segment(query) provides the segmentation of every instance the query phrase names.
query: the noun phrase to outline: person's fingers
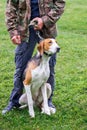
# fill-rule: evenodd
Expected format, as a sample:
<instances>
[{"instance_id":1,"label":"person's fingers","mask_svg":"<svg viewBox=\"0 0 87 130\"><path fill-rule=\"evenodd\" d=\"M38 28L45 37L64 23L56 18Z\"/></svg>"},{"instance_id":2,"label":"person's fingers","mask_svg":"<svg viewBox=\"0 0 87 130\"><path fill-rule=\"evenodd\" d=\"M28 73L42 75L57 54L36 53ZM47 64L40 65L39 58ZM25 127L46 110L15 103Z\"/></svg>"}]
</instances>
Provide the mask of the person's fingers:
<instances>
[{"instance_id":1,"label":"person's fingers","mask_svg":"<svg viewBox=\"0 0 87 130\"><path fill-rule=\"evenodd\" d=\"M21 39L20 35L16 35L18 36L13 36L11 40L12 40L13 44L20 44L21 43Z\"/></svg>"},{"instance_id":2,"label":"person's fingers","mask_svg":"<svg viewBox=\"0 0 87 130\"><path fill-rule=\"evenodd\" d=\"M17 36L18 41L19 45L21 43L21 39L20 35Z\"/></svg>"}]
</instances>

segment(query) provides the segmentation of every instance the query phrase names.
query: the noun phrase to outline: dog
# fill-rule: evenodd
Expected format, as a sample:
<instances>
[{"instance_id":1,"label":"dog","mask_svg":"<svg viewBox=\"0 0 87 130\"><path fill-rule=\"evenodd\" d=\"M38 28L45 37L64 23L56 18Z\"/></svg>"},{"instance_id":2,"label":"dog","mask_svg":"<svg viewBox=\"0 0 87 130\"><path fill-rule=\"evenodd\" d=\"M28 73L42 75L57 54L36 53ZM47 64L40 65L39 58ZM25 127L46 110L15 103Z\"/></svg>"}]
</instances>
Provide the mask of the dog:
<instances>
[{"instance_id":1,"label":"dog","mask_svg":"<svg viewBox=\"0 0 87 130\"><path fill-rule=\"evenodd\" d=\"M43 114L44 113L48 115L51 115L51 113L55 113L55 112L54 108L50 108L48 105L48 98L50 97L52 89L51 91L51 85L47 83L47 81L50 75L49 62L50 58L54 53L59 52L60 48L57 43L55 39L51 38L48 38L43 40L38 44L37 49L38 51L36 55L32 58L31 59L28 63L24 73L24 77L25 77L23 82L25 89L25 93L20 97L19 102L22 105L21 108L27 104L29 109L29 113L31 117L35 117L34 108L33 106L34 104L41 108Z\"/></svg>"}]
</instances>

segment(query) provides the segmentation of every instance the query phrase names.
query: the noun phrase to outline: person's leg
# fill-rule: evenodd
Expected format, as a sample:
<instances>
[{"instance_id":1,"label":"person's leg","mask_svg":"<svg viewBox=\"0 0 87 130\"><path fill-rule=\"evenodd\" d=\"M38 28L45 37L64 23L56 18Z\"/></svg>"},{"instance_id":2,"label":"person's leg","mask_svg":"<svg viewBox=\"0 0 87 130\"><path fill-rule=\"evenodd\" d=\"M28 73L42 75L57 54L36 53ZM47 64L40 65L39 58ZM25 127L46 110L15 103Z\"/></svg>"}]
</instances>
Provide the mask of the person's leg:
<instances>
[{"instance_id":1,"label":"person's leg","mask_svg":"<svg viewBox=\"0 0 87 130\"><path fill-rule=\"evenodd\" d=\"M37 37L36 33L31 27L30 32L30 34L29 43L24 42L17 46L16 50L15 57L16 70L14 76L14 87L11 93L10 100L7 106L2 112L4 114L9 111L15 106L15 107L19 107L20 106L19 101L19 99L23 92L23 86L24 88L22 80L23 73L28 61L29 61L31 57L34 50L36 44L38 40Z\"/></svg>"},{"instance_id":2,"label":"person's leg","mask_svg":"<svg viewBox=\"0 0 87 130\"><path fill-rule=\"evenodd\" d=\"M48 103L49 107L51 107L55 108L55 107L52 103L53 92L55 87L55 72L54 68L55 70L56 58L56 54L53 54L55 55L51 55L53 56L51 57L49 62L50 70L50 76L47 82L51 85L52 92L50 98L49 96Z\"/></svg>"},{"instance_id":3,"label":"person's leg","mask_svg":"<svg viewBox=\"0 0 87 130\"><path fill-rule=\"evenodd\" d=\"M15 59L16 67L16 72L14 76L14 87L11 94L10 99L10 101L12 101L16 107L19 107L19 102L18 104L19 99L23 92L23 88L24 88L22 80L23 76L23 73L29 60L31 59L35 46L38 41L36 33L33 28L30 28L30 34L29 43L26 43L26 42L21 45L21 50L20 47L16 49L16 55Z\"/></svg>"}]
</instances>

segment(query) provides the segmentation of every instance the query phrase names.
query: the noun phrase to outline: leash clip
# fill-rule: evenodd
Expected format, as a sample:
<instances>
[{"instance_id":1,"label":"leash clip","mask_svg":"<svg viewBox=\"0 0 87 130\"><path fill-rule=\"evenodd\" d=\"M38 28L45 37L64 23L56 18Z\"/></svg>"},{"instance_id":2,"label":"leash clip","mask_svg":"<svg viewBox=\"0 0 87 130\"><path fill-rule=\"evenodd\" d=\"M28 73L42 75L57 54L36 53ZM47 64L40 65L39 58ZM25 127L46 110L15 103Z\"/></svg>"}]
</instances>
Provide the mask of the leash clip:
<instances>
[{"instance_id":1,"label":"leash clip","mask_svg":"<svg viewBox=\"0 0 87 130\"><path fill-rule=\"evenodd\" d=\"M40 35L40 31L36 31L36 33L40 40L41 42L44 38Z\"/></svg>"}]
</instances>

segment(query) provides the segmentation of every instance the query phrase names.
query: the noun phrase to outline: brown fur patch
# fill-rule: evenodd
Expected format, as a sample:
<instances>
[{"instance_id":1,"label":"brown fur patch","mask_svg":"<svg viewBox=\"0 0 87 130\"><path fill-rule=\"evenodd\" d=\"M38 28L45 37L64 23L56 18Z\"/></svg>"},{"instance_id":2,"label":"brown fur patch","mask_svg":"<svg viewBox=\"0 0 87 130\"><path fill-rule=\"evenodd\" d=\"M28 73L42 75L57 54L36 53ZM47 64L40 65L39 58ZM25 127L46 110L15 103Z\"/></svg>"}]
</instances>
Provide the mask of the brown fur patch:
<instances>
[{"instance_id":1,"label":"brown fur patch","mask_svg":"<svg viewBox=\"0 0 87 130\"><path fill-rule=\"evenodd\" d=\"M32 78L31 71L37 67L37 65L34 60L30 62L29 62L25 72L25 80L23 81L24 85L29 85L31 82Z\"/></svg>"},{"instance_id":2,"label":"brown fur patch","mask_svg":"<svg viewBox=\"0 0 87 130\"><path fill-rule=\"evenodd\" d=\"M51 46L52 42L52 40L50 39L45 39L44 42L44 50L47 51L48 51L50 46Z\"/></svg>"},{"instance_id":3,"label":"brown fur patch","mask_svg":"<svg viewBox=\"0 0 87 130\"><path fill-rule=\"evenodd\" d=\"M52 42L53 41L49 38L47 39L46 39L42 41L41 41L37 47L37 48L41 55L43 55L44 50L45 51L48 51L50 46L51 46Z\"/></svg>"},{"instance_id":4,"label":"brown fur patch","mask_svg":"<svg viewBox=\"0 0 87 130\"><path fill-rule=\"evenodd\" d=\"M43 54L43 49L44 41L42 41L38 44L37 48L40 53L41 57Z\"/></svg>"}]
</instances>

